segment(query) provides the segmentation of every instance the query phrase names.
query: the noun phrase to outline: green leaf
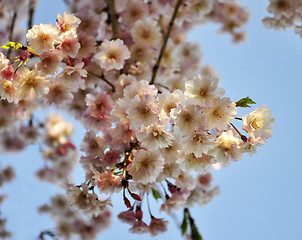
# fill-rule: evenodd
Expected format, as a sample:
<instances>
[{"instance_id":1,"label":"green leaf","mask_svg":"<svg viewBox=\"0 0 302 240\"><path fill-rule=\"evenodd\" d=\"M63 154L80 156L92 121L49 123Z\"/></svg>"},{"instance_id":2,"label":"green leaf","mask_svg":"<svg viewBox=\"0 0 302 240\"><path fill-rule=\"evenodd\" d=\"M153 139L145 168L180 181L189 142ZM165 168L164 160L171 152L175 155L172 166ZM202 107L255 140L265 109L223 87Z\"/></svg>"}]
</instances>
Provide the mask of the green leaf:
<instances>
[{"instance_id":1,"label":"green leaf","mask_svg":"<svg viewBox=\"0 0 302 240\"><path fill-rule=\"evenodd\" d=\"M23 46L21 44L13 42L10 42L2 46L0 46L0 48L8 49L12 49L16 50L22 48Z\"/></svg>"},{"instance_id":2,"label":"green leaf","mask_svg":"<svg viewBox=\"0 0 302 240\"><path fill-rule=\"evenodd\" d=\"M191 228L192 240L203 240L202 237L199 232L197 227L194 222L193 222L191 226Z\"/></svg>"},{"instance_id":3,"label":"green leaf","mask_svg":"<svg viewBox=\"0 0 302 240\"><path fill-rule=\"evenodd\" d=\"M121 171L117 171L113 172L113 175L119 175L123 172Z\"/></svg>"},{"instance_id":4,"label":"green leaf","mask_svg":"<svg viewBox=\"0 0 302 240\"><path fill-rule=\"evenodd\" d=\"M162 197L158 191L152 188L152 192L153 196L156 200L163 198Z\"/></svg>"},{"instance_id":5,"label":"green leaf","mask_svg":"<svg viewBox=\"0 0 302 240\"><path fill-rule=\"evenodd\" d=\"M256 102L255 102L251 99L248 97L244 98L243 98L237 101L236 103L236 107L252 107L248 105L251 104L256 104Z\"/></svg>"},{"instance_id":6,"label":"green leaf","mask_svg":"<svg viewBox=\"0 0 302 240\"><path fill-rule=\"evenodd\" d=\"M188 227L188 221L186 212L184 212L184 216L183 221L181 225L181 232L183 236L187 231Z\"/></svg>"}]
</instances>

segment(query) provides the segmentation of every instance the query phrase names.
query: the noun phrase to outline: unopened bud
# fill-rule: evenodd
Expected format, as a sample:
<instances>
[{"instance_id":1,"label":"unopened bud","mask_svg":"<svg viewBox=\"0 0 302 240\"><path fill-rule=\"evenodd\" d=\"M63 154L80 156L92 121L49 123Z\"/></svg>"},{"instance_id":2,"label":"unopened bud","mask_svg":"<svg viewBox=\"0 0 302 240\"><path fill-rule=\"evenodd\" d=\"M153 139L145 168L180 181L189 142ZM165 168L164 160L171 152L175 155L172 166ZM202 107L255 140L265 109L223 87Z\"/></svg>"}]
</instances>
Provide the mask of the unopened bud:
<instances>
[{"instance_id":1,"label":"unopened bud","mask_svg":"<svg viewBox=\"0 0 302 240\"><path fill-rule=\"evenodd\" d=\"M132 206L131 207L131 203L126 196L125 198L124 196L124 202L127 208L131 208Z\"/></svg>"}]
</instances>

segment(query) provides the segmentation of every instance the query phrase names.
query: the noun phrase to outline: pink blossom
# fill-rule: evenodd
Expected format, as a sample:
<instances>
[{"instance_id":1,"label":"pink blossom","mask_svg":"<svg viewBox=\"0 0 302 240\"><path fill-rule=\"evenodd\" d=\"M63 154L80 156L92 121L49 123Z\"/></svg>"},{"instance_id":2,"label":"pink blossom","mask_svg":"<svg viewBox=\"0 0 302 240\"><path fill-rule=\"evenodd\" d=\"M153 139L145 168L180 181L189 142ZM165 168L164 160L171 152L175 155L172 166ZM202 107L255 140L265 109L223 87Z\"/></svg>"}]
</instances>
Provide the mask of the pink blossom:
<instances>
[{"instance_id":1,"label":"pink blossom","mask_svg":"<svg viewBox=\"0 0 302 240\"><path fill-rule=\"evenodd\" d=\"M5 79L5 80L9 80L11 81L14 77L14 68L10 65L9 65L5 67L1 70L1 77Z\"/></svg>"},{"instance_id":2,"label":"pink blossom","mask_svg":"<svg viewBox=\"0 0 302 240\"><path fill-rule=\"evenodd\" d=\"M116 40L108 41L106 38L102 44L100 48L100 52L96 54L94 58L96 59L96 60L105 71L108 71L114 69L118 70L122 69L125 62L129 57L130 59L130 53L128 49L124 44L123 40L118 39Z\"/></svg>"},{"instance_id":3,"label":"pink blossom","mask_svg":"<svg viewBox=\"0 0 302 240\"><path fill-rule=\"evenodd\" d=\"M132 228L129 229L130 232L133 233L141 234L149 232L149 228L147 224L142 221L139 221L135 223Z\"/></svg>"},{"instance_id":4,"label":"pink blossom","mask_svg":"<svg viewBox=\"0 0 302 240\"><path fill-rule=\"evenodd\" d=\"M131 225L134 225L136 222L137 221L135 213L134 214L133 210L127 210L129 211L125 211L118 214L118 216L117 216L120 221Z\"/></svg>"},{"instance_id":5,"label":"pink blossom","mask_svg":"<svg viewBox=\"0 0 302 240\"><path fill-rule=\"evenodd\" d=\"M157 236L159 234L166 232L168 230L167 225L168 225L168 221L164 220L165 219L152 218L151 223L150 221L149 227L150 235L153 236Z\"/></svg>"},{"instance_id":6,"label":"pink blossom","mask_svg":"<svg viewBox=\"0 0 302 240\"><path fill-rule=\"evenodd\" d=\"M112 194L121 190L121 176L117 176L112 173L112 172L107 170L99 174L98 173L98 178L96 179L97 185L100 190L101 193Z\"/></svg>"}]
</instances>

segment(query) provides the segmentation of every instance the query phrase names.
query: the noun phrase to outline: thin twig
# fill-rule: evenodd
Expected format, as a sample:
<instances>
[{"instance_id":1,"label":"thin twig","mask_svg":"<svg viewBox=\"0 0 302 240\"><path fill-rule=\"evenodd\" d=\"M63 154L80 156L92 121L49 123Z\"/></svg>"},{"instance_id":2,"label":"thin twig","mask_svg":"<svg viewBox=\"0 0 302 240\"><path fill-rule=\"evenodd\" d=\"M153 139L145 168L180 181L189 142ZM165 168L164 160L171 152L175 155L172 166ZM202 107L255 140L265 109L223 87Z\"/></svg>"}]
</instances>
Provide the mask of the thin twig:
<instances>
[{"instance_id":1,"label":"thin twig","mask_svg":"<svg viewBox=\"0 0 302 240\"><path fill-rule=\"evenodd\" d=\"M31 0L29 3L28 15L27 30L31 29L33 25L33 18L35 10L35 0Z\"/></svg>"},{"instance_id":2,"label":"thin twig","mask_svg":"<svg viewBox=\"0 0 302 240\"><path fill-rule=\"evenodd\" d=\"M172 30L173 25L177 15L179 9L182 3L182 0L178 0L175 7L173 14L170 21L168 29L164 37L163 43L161 47L159 55L155 64L153 67L152 77L150 83L151 84L153 84L155 81L156 76L159 68L160 67L160 63L164 54L169 37Z\"/></svg>"},{"instance_id":3,"label":"thin twig","mask_svg":"<svg viewBox=\"0 0 302 240\"><path fill-rule=\"evenodd\" d=\"M112 92L115 92L115 86L106 79L103 73L100 75L95 74L91 72L87 71L88 73L89 74L98 78L102 80L106 83L111 86L112 90Z\"/></svg>"},{"instance_id":4,"label":"thin twig","mask_svg":"<svg viewBox=\"0 0 302 240\"><path fill-rule=\"evenodd\" d=\"M153 83L155 84L168 90L170 89L168 87L163 85L159 83Z\"/></svg>"},{"instance_id":5,"label":"thin twig","mask_svg":"<svg viewBox=\"0 0 302 240\"><path fill-rule=\"evenodd\" d=\"M247 137L245 135L241 134L239 130L231 123L230 124L240 136L240 137L242 140L242 141L246 142L247 141Z\"/></svg>"},{"instance_id":6,"label":"thin twig","mask_svg":"<svg viewBox=\"0 0 302 240\"><path fill-rule=\"evenodd\" d=\"M109 12L112 24L113 35L113 39L117 39L119 38L119 34L118 19L118 14L117 16L115 8L115 4L114 0L107 0L107 4L109 9Z\"/></svg>"},{"instance_id":7,"label":"thin twig","mask_svg":"<svg viewBox=\"0 0 302 240\"><path fill-rule=\"evenodd\" d=\"M230 124L240 136L241 138L242 135L238 129L231 123Z\"/></svg>"},{"instance_id":8,"label":"thin twig","mask_svg":"<svg viewBox=\"0 0 302 240\"><path fill-rule=\"evenodd\" d=\"M46 230L46 231L41 232L39 236L39 240L45 240L44 236L48 236L55 240L57 239L55 233L51 232L53 231Z\"/></svg>"},{"instance_id":9,"label":"thin twig","mask_svg":"<svg viewBox=\"0 0 302 240\"><path fill-rule=\"evenodd\" d=\"M11 23L9 33L9 42L12 42L13 40L13 33L15 25L17 15L17 11L15 10L13 14ZM12 49L10 49L12 48L8 49L7 58L10 58L11 53Z\"/></svg>"}]
</instances>

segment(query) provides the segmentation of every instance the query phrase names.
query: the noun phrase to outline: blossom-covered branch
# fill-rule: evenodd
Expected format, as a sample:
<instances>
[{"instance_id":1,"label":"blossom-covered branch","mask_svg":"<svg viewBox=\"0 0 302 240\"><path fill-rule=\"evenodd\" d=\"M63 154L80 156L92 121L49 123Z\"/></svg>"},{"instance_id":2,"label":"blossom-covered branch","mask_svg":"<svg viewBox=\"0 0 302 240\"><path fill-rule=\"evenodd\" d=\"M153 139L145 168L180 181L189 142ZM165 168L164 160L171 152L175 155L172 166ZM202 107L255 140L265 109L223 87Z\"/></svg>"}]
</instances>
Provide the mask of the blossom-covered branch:
<instances>
[{"instance_id":1,"label":"blossom-covered branch","mask_svg":"<svg viewBox=\"0 0 302 240\"><path fill-rule=\"evenodd\" d=\"M202 238L188 209L196 205L203 206L212 200L219 192L219 186L212 186L213 180L212 171L242 160L244 152L251 155L271 137L274 120L271 110L265 105L244 116L238 116L237 108L256 104L248 97L235 102L225 95L225 90L218 86L220 80L214 70L200 64L202 53L198 44L187 41L185 37L188 31L198 24L209 22L221 24L221 31L231 34L234 42L243 41L245 34L243 27L250 13L236 1L198 0L143 1L137 0L66 1L72 12L57 15L56 24L42 24L31 26L34 1L27 0L31 10L28 21L30 27L24 36L28 46L4 34L0 35L3 49L9 49L15 55L11 58L0 52L0 151L5 152L20 152L30 144L38 143L45 163L35 174L39 180L54 183L64 188L66 195L54 195L50 202L40 207L39 212L49 214L56 223L55 231L42 231L40 235L56 236L68 239L75 236L81 239L95 239L98 233L109 227L112 217L110 209L112 205L111 197L116 194L125 205L125 210L117 215L120 220L130 225L129 231L133 233L148 233L153 237L168 230L168 220L152 214L154 206L169 215L178 210L185 209L184 216L191 229L191 239ZM74 126L57 113L52 113L44 120L30 117L37 109L55 107L71 115L81 123L86 132L78 150L72 139ZM79 161L86 176L81 183L73 183L72 173ZM148 196L163 200L157 207L149 204ZM12 13L19 7L12 2L8 7ZM234 120L240 118L241 130ZM144 207L148 200L148 210ZM150 214L143 215L146 209Z\"/></svg>"},{"instance_id":2,"label":"blossom-covered branch","mask_svg":"<svg viewBox=\"0 0 302 240\"><path fill-rule=\"evenodd\" d=\"M151 79L150 84L154 84L157 73L158 70L164 53L166 49L166 46L172 30L178 11L181 5L183 0L177 0L173 13L173 14L169 23L168 28L164 36L163 43L162 43L158 58L157 59L155 65L153 66L153 70Z\"/></svg>"}]
</instances>

